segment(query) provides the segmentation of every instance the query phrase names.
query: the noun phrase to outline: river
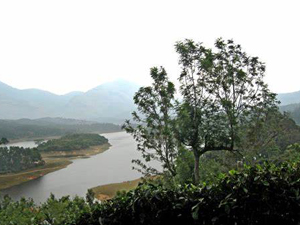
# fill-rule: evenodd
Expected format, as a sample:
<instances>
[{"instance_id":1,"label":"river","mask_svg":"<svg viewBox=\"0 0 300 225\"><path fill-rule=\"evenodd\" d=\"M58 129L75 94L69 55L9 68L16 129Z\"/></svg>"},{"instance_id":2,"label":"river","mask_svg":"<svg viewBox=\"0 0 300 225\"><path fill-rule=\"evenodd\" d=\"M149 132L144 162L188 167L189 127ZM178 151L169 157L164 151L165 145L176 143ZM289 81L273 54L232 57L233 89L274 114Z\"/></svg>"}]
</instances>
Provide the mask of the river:
<instances>
[{"instance_id":1,"label":"river","mask_svg":"<svg viewBox=\"0 0 300 225\"><path fill-rule=\"evenodd\" d=\"M57 197L69 195L73 197L77 195L83 197L85 196L88 189L100 185L115 183L136 179L142 176L136 170L132 170L132 165L131 160L134 159L141 158L140 154L136 149L136 143L130 135L124 132L113 133L101 134L107 138L112 146L106 152L84 159L74 159L72 164L65 168L48 174L42 177L2 191L0 191L2 195L7 194L11 196L15 201L22 197L31 198L37 203L44 202L49 196L51 192ZM13 145L28 147L34 147L34 142L24 142L20 143L14 143Z\"/></svg>"}]
</instances>

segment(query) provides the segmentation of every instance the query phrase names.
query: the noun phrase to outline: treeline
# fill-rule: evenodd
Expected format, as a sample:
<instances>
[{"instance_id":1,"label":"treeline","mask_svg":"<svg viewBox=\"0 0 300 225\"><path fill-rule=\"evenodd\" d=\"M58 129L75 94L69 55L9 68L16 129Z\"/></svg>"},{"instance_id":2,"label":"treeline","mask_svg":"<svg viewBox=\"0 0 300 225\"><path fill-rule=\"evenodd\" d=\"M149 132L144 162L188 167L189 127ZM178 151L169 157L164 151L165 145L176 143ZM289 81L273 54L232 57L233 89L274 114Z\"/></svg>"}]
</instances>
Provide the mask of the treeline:
<instances>
[{"instance_id":1,"label":"treeline","mask_svg":"<svg viewBox=\"0 0 300 225\"><path fill-rule=\"evenodd\" d=\"M121 131L120 126L114 124L106 123L99 123L68 119L56 118L45 118L43 119L31 120L27 119L15 120L0 120L0 137L5 137L9 139L34 138L40 138L52 136L62 136L67 134L80 133L97 133L116 132Z\"/></svg>"},{"instance_id":2,"label":"treeline","mask_svg":"<svg viewBox=\"0 0 300 225\"><path fill-rule=\"evenodd\" d=\"M2 174L4 173L17 172L36 167L44 164L45 163L42 159L41 155L37 148L33 148L11 147L9 148L5 147L1 147L0 150L0 173Z\"/></svg>"},{"instance_id":3,"label":"treeline","mask_svg":"<svg viewBox=\"0 0 300 225\"><path fill-rule=\"evenodd\" d=\"M39 144L37 148L41 151L69 151L85 149L89 147L94 146L100 145L108 143L108 139L104 137L97 134L70 134L72 135L67 135L57 139L50 140L44 143Z\"/></svg>"},{"instance_id":4,"label":"treeline","mask_svg":"<svg viewBox=\"0 0 300 225\"><path fill-rule=\"evenodd\" d=\"M228 224L298 224L300 220L300 200L299 196L300 182L300 163L288 163L276 164L264 163L260 165L243 167L240 171L232 170L227 174L223 174L214 184L196 186L191 184L187 185L180 185L168 188L156 181L152 183L141 184L138 188L127 193L120 193L114 199L101 203L93 202L93 193L88 192L86 199L77 197L72 200L67 196L57 200L52 194L45 204L38 206L31 200L22 200L14 203L8 196L0 201L0 225L12 224L35 225L42 224L63 225L67 224L80 225L128 225L138 225L193 224L211 224L215 225Z\"/></svg>"}]
</instances>

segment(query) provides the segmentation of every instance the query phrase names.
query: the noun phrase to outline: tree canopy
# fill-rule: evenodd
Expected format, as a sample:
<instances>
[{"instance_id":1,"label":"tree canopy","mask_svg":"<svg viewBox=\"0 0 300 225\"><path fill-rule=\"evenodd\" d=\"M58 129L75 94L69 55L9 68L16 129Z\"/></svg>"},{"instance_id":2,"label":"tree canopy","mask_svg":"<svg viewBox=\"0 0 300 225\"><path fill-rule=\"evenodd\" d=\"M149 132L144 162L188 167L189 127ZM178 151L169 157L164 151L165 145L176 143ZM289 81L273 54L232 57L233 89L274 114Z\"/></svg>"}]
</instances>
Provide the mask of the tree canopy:
<instances>
[{"instance_id":1,"label":"tree canopy","mask_svg":"<svg viewBox=\"0 0 300 225\"><path fill-rule=\"evenodd\" d=\"M240 155L245 145L242 138L247 136L246 132L250 131L249 127L255 127L260 121L264 120L271 111L278 112L276 94L272 93L264 82L265 65L256 57L249 56L240 46L232 41L219 38L215 42L214 48L208 48L201 43L197 43L192 40L187 40L176 43L175 48L179 56L179 63L181 70L179 78L181 99L176 103L174 96L175 91L174 84L169 81L165 68L151 68L151 76L154 82L151 87L142 87L134 97L135 103L138 107L138 113L133 112L133 119L137 126L135 126L127 120L124 126L127 132L131 133L138 143L138 147L147 161L154 159L162 162L164 168L173 175L176 175L176 169L173 165L178 154L178 149L182 147L192 152L194 157L194 182L199 183L200 157L208 151L228 151ZM148 167L140 161L136 161L147 171Z\"/></svg>"},{"instance_id":2,"label":"tree canopy","mask_svg":"<svg viewBox=\"0 0 300 225\"><path fill-rule=\"evenodd\" d=\"M42 159L40 152L35 148L25 148L15 147L13 146L9 148L5 147L6 148L0 148L0 174L3 173L17 172L36 167L44 164L44 162Z\"/></svg>"}]
</instances>

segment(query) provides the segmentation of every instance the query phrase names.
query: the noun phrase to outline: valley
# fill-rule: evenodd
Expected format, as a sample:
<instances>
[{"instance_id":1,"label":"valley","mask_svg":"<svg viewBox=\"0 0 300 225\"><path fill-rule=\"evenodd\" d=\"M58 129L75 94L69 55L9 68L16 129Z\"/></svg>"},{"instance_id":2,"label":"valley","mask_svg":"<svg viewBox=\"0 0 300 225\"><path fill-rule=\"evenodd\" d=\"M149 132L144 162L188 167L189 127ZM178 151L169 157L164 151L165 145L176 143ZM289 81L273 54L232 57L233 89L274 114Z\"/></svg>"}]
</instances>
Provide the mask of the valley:
<instances>
[{"instance_id":1,"label":"valley","mask_svg":"<svg viewBox=\"0 0 300 225\"><path fill-rule=\"evenodd\" d=\"M101 134L108 139L111 146L104 146L100 151L89 149L91 150L84 152L90 157L88 158L81 155L67 158L63 157L59 159L53 159L53 155L44 155L44 157L48 157L50 163L52 159L52 168L44 168L45 170L40 172L30 171L28 177L33 176L39 176L39 174L45 175L29 181L0 191L0 195L9 194L13 199L18 200L23 196L27 198L33 198L37 203L46 201L46 200L52 192L57 198L65 195L76 196L85 196L88 189L101 185L124 182L134 180L141 177L140 173L131 169L131 159L141 159L140 153L136 151L136 144L132 137L124 132L118 132L114 133ZM158 169L161 165L154 164Z\"/></svg>"}]
</instances>

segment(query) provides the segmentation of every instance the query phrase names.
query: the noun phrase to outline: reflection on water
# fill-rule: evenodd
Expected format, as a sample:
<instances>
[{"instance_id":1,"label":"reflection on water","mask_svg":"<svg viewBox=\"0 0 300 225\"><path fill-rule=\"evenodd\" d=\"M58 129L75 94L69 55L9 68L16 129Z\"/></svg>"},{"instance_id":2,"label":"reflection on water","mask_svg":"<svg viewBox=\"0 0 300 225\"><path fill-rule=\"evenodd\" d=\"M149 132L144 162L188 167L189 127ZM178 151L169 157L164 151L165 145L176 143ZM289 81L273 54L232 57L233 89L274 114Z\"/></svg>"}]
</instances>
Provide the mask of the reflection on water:
<instances>
[{"instance_id":1,"label":"reflection on water","mask_svg":"<svg viewBox=\"0 0 300 225\"><path fill-rule=\"evenodd\" d=\"M132 170L132 159L140 158L140 154L136 149L136 144L132 137L124 132L115 133L101 134L110 140L109 141L112 146L111 148L103 153L90 157L92 158L74 160L72 164L65 168L46 175L45 176L11 188L0 192L3 194L9 194L14 199L20 199L21 196L33 198L37 202L43 202L48 198L50 193L52 193L56 196L59 197L67 195L74 196L85 196L87 189L100 185L131 180L139 178L141 174L134 170Z\"/></svg>"}]
</instances>

